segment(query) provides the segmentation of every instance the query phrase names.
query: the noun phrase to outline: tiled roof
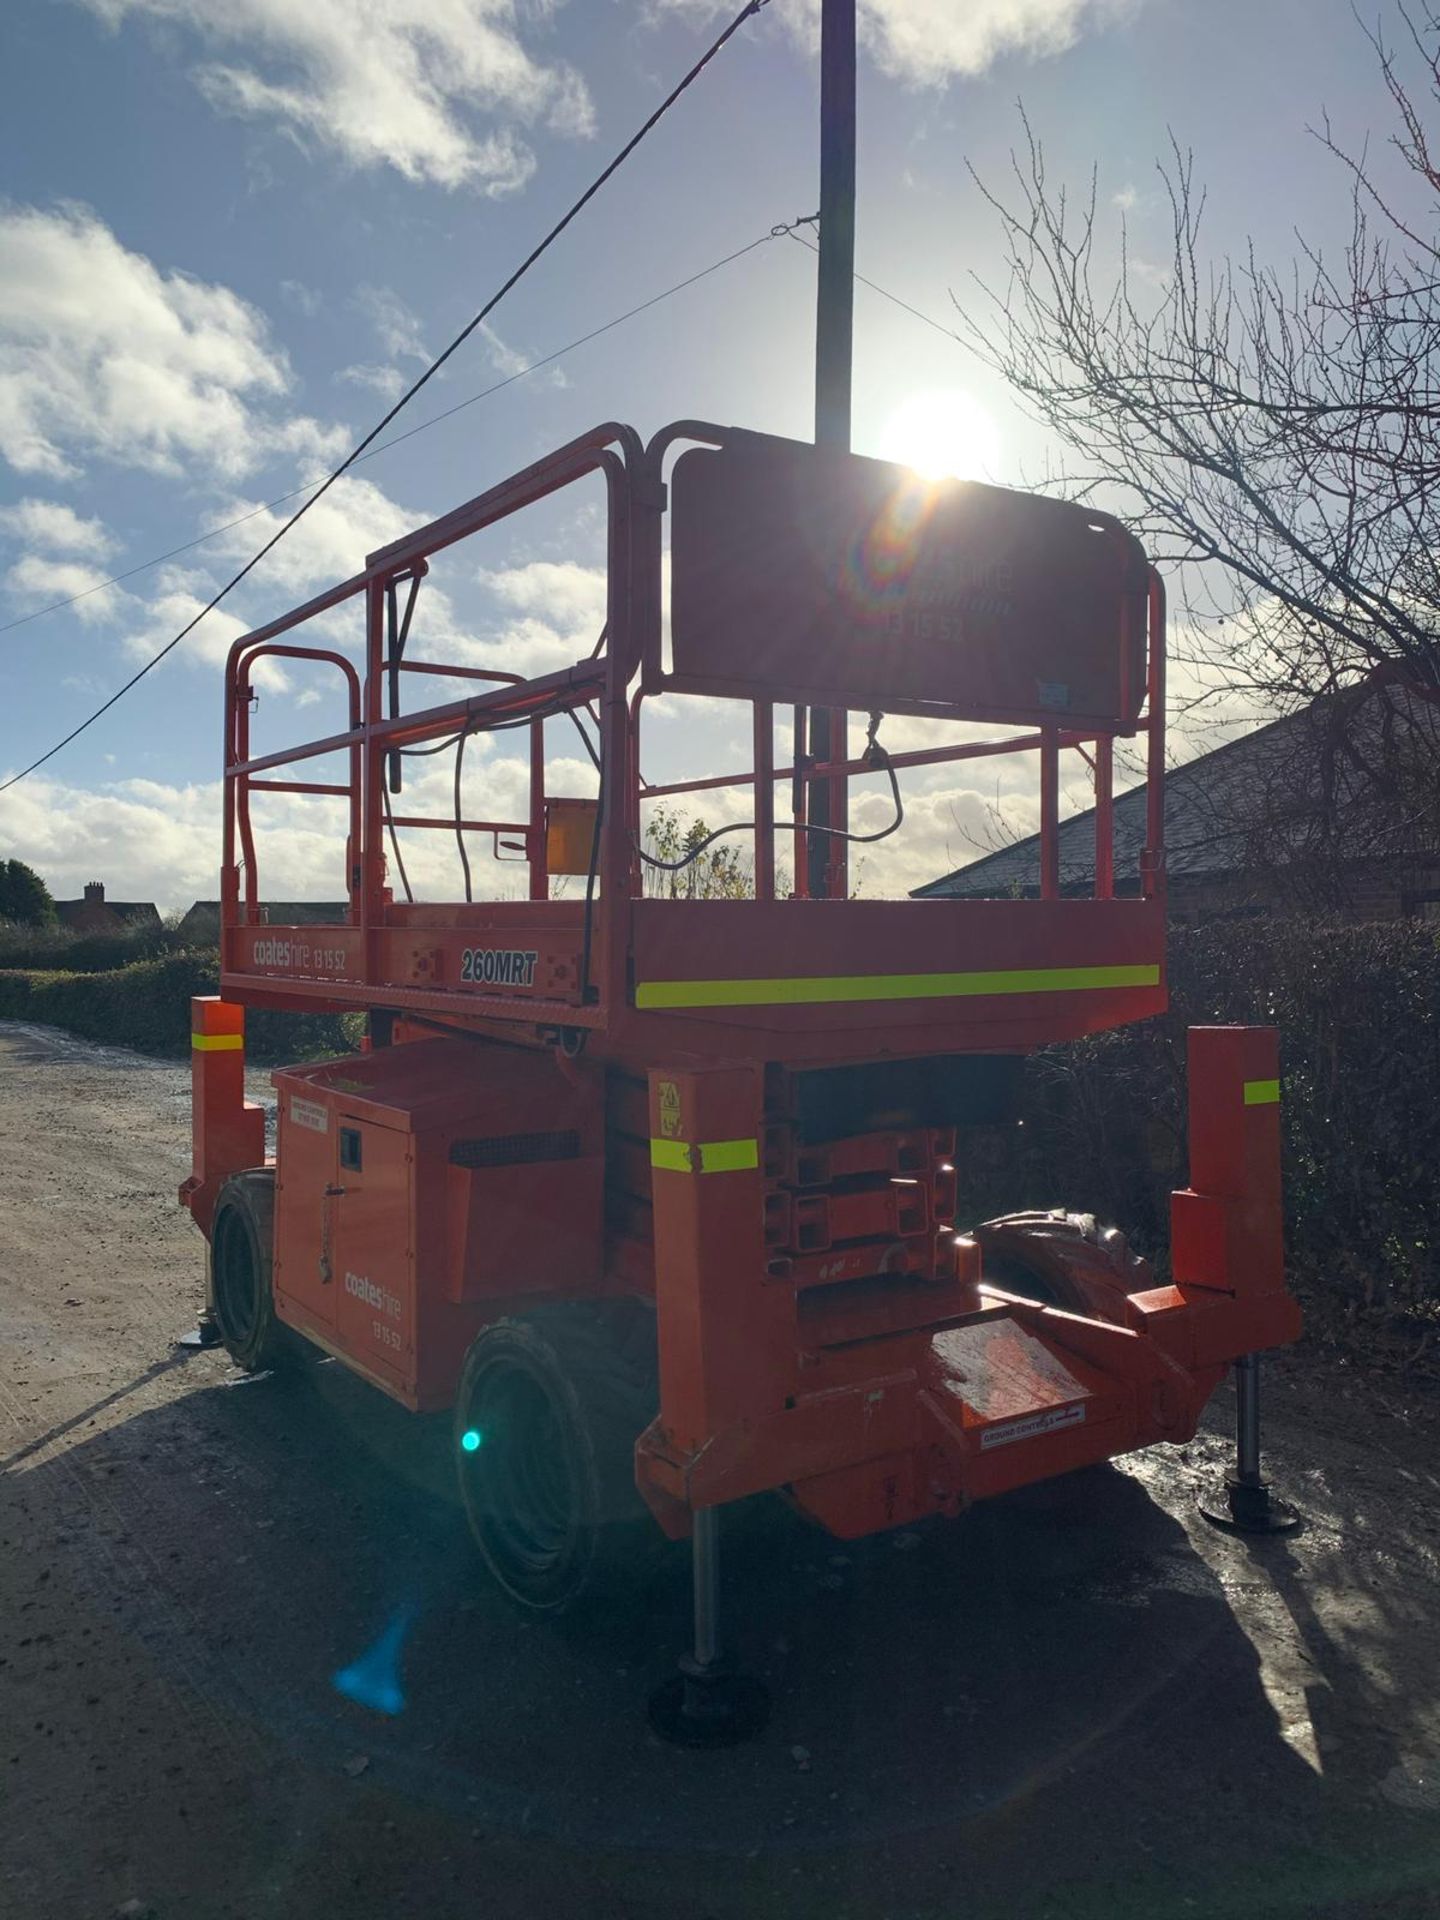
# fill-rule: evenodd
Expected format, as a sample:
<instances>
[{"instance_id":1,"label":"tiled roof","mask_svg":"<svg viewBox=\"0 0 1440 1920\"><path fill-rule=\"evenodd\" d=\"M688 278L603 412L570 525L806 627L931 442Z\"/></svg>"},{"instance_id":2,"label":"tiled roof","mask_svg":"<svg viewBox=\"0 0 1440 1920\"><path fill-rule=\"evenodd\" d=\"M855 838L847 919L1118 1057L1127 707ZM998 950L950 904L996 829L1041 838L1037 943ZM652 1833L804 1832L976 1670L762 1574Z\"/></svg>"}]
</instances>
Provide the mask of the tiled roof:
<instances>
[{"instance_id":1,"label":"tiled roof","mask_svg":"<svg viewBox=\"0 0 1440 1920\"><path fill-rule=\"evenodd\" d=\"M1325 786L1332 785L1336 843L1330 851L1342 858L1387 857L1398 851L1433 851L1440 843L1440 801L1416 814L1410 794L1404 804L1378 796L1374 785L1337 744L1337 725L1367 763L1390 751L1390 736L1397 729L1402 740L1422 739L1426 753L1440 756L1440 708L1391 687L1358 707L1322 700L1169 771L1165 779L1166 868L1171 878L1232 873L1303 858L1312 847L1316 824L1326 813ZM1039 835L1034 835L918 888L914 897L1002 897L1039 891ZM1114 803L1115 877L1119 890L1136 886L1145 835L1146 796L1143 784L1117 796ZM1061 891L1093 886L1095 815L1089 808L1060 823L1059 862Z\"/></svg>"},{"instance_id":2,"label":"tiled roof","mask_svg":"<svg viewBox=\"0 0 1440 1920\"><path fill-rule=\"evenodd\" d=\"M126 902L103 899L98 901L82 898L77 900L55 902L56 911L62 923L87 912L111 913L124 922L158 922L160 917L154 903Z\"/></svg>"}]
</instances>

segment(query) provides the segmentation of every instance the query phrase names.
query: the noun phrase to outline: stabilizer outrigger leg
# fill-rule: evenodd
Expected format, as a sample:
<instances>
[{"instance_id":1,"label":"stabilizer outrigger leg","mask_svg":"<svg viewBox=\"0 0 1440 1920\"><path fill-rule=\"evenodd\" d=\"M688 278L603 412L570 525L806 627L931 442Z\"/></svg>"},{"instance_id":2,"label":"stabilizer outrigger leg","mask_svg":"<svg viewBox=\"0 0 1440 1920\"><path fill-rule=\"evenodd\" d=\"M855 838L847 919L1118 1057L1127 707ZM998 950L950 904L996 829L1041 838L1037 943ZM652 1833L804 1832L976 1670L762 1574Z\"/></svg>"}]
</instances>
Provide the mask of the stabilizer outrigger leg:
<instances>
[{"instance_id":1,"label":"stabilizer outrigger leg","mask_svg":"<svg viewBox=\"0 0 1440 1920\"><path fill-rule=\"evenodd\" d=\"M206 1350L221 1344L221 1333L212 1315L206 1310L201 1313L194 1328L178 1336L172 1344L178 1350Z\"/></svg>"},{"instance_id":2,"label":"stabilizer outrigger leg","mask_svg":"<svg viewBox=\"0 0 1440 1920\"><path fill-rule=\"evenodd\" d=\"M692 1554L694 1602L694 1650L680 1659L678 1672L654 1690L648 1703L651 1724L666 1741L693 1748L735 1745L761 1733L769 1718L769 1692L759 1679L735 1672L722 1655L719 1632L719 1508L696 1509L693 1517Z\"/></svg>"},{"instance_id":3,"label":"stabilizer outrigger leg","mask_svg":"<svg viewBox=\"0 0 1440 1920\"><path fill-rule=\"evenodd\" d=\"M1200 1511L1206 1519L1227 1530L1253 1534L1272 1534L1291 1530L1298 1524L1299 1514L1288 1504L1274 1497L1260 1469L1260 1391L1259 1354L1242 1355L1235 1363L1236 1405L1236 1470L1200 1498Z\"/></svg>"}]
</instances>

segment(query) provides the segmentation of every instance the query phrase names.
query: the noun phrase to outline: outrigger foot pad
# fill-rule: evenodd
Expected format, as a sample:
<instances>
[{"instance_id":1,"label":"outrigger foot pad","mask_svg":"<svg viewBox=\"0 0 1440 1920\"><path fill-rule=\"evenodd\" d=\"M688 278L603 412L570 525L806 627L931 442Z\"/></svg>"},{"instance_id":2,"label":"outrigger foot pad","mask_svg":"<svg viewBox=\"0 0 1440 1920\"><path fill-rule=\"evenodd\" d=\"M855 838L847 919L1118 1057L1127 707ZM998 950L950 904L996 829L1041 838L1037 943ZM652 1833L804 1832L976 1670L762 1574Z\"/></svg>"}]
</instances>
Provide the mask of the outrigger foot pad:
<instances>
[{"instance_id":1,"label":"outrigger foot pad","mask_svg":"<svg viewBox=\"0 0 1440 1920\"><path fill-rule=\"evenodd\" d=\"M175 1348L183 1350L205 1350L221 1345L221 1333L214 1320L202 1315L192 1330L177 1337L173 1344Z\"/></svg>"},{"instance_id":2,"label":"outrigger foot pad","mask_svg":"<svg viewBox=\"0 0 1440 1920\"><path fill-rule=\"evenodd\" d=\"M647 1713L652 1727L666 1742L690 1748L718 1748L739 1744L757 1736L768 1723L771 1703L768 1689L755 1677L737 1674L722 1667L701 1670L688 1657L680 1662L681 1671L657 1687L650 1696Z\"/></svg>"},{"instance_id":3,"label":"outrigger foot pad","mask_svg":"<svg viewBox=\"0 0 1440 1920\"><path fill-rule=\"evenodd\" d=\"M1246 1480L1232 1474L1215 1484L1200 1497L1199 1508L1204 1518L1226 1531L1260 1535L1287 1532L1299 1525L1300 1515L1292 1506L1273 1497L1267 1482Z\"/></svg>"}]
</instances>

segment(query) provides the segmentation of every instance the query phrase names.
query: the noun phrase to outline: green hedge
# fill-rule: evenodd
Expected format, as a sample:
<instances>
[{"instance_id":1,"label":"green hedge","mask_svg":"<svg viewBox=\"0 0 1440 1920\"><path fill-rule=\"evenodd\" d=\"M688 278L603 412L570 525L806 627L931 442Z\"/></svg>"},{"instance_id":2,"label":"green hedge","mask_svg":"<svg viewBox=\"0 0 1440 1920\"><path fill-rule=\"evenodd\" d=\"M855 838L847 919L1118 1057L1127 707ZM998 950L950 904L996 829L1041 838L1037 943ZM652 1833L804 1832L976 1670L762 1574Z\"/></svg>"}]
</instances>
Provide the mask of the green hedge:
<instances>
[{"instance_id":1,"label":"green hedge","mask_svg":"<svg viewBox=\"0 0 1440 1920\"><path fill-rule=\"evenodd\" d=\"M1339 920L1255 919L1172 931L1169 950L1171 1009L1164 1017L1037 1055L1026 1063L1022 1131L982 1147L983 1205L1005 1193L1005 1206L1066 1204L1116 1221L1164 1268L1170 1189L1186 1184L1185 1033L1189 1025L1264 1023L1280 1028L1288 1256L1294 1281L1321 1332L1377 1315L1423 1335L1440 1315L1440 927L1413 921L1358 925Z\"/></svg>"},{"instance_id":2,"label":"green hedge","mask_svg":"<svg viewBox=\"0 0 1440 1920\"><path fill-rule=\"evenodd\" d=\"M54 1025L88 1039L154 1054L183 1056L189 1054L190 998L217 992L218 966L215 950L192 948L104 972L0 971L0 1017ZM258 1062L279 1062L354 1051L363 1030L362 1015L300 1014L253 1010L247 1015L247 1050Z\"/></svg>"},{"instance_id":3,"label":"green hedge","mask_svg":"<svg viewBox=\"0 0 1440 1920\"><path fill-rule=\"evenodd\" d=\"M109 971L168 953L183 951L188 943L173 925L155 924L109 932L75 933L59 927L45 928L0 924L0 970L91 972Z\"/></svg>"}]
</instances>

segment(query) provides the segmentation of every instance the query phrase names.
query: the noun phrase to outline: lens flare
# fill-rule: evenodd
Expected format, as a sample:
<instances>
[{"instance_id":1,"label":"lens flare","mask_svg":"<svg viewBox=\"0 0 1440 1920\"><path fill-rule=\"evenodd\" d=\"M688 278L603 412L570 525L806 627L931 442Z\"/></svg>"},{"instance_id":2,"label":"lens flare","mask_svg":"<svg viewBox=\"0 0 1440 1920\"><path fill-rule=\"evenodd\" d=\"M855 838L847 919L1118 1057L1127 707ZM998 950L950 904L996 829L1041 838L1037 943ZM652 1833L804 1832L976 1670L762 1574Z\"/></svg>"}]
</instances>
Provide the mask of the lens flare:
<instances>
[{"instance_id":1,"label":"lens flare","mask_svg":"<svg viewBox=\"0 0 1440 1920\"><path fill-rule=\"evenodd\" d=\"M400 1678L400 1659L405 1638L413 1618L413 1607L400 1608L373 1645L352 1664L334 1674L332 1684L342 1695L369 1709L396 1718L406 1705Z\"/></svg>"},{"instance_id":2,"label":"lens flare","mask_svg":"<svg viewBox=\"0 0 1440 1920\"><path fill-rule=\"evenodd\" d=\"M871 623L882 626L889 606L903 600L920 555L934 503L934 490L919 482L897 489L874 520L855 535L845 556L840 589L853 608Z\"/></svg>"}]
</instances>

